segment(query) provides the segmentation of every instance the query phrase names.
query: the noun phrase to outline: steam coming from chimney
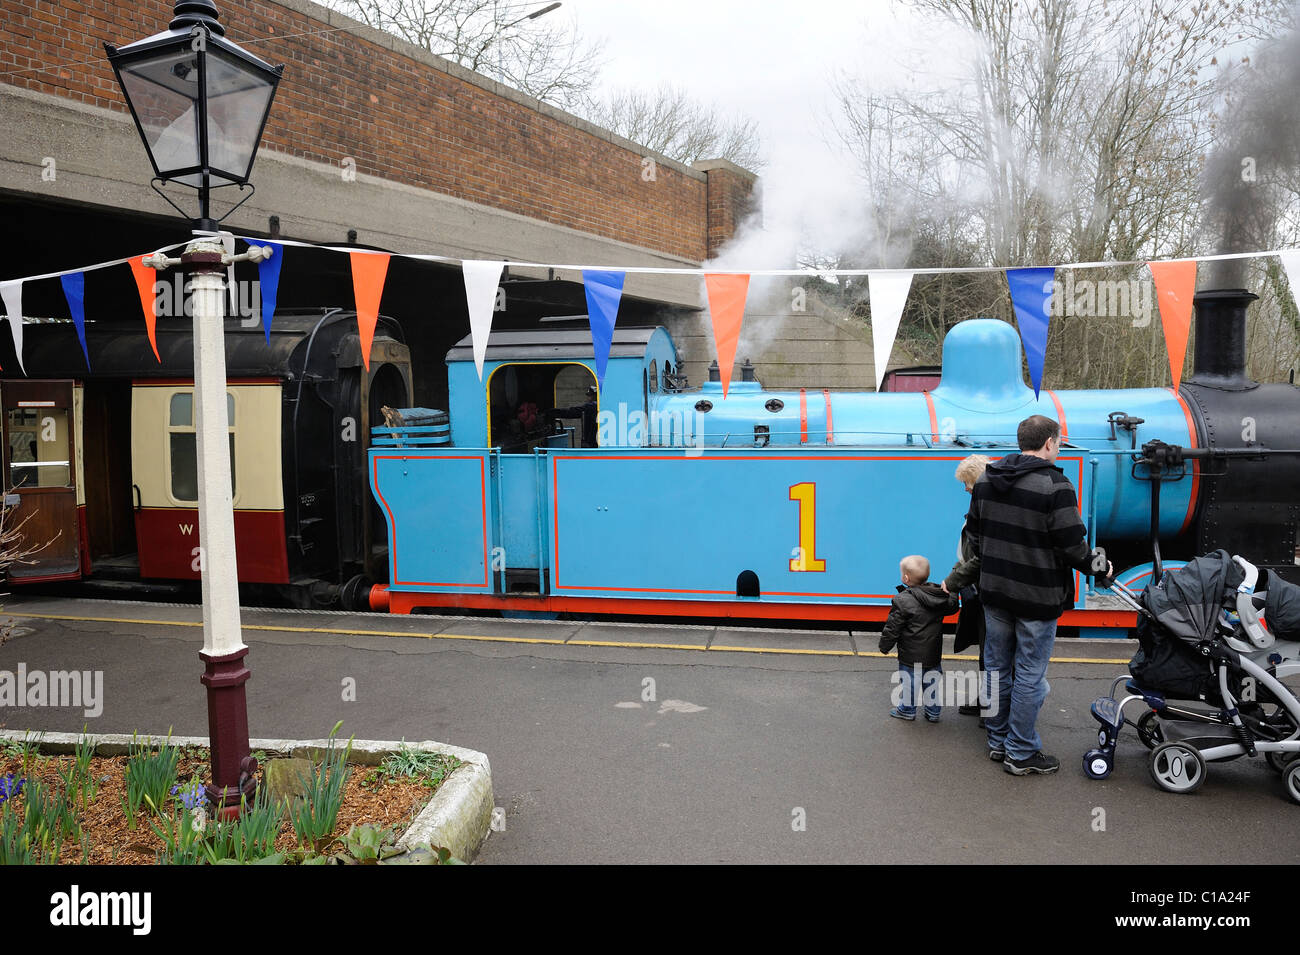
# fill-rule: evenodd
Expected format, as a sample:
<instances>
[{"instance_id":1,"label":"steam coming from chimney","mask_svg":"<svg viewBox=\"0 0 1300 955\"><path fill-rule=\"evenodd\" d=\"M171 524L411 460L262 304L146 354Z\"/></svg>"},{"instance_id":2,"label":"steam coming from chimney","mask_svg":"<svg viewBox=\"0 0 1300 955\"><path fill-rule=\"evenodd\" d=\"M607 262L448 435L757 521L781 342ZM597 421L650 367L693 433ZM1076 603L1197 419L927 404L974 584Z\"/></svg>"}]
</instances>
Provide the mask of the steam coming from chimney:
<instances>
[{"instance_id":1,"label":"steam coming from chimney","mask_svg":"<svg viewBox=\"0 0 1300 955\"><path fill-rule=\"evenodd\" d=\"M1300 33L1293 31L1260 49L1235 84L1222 126L1221 144L1207 160L1202 181L1205 213L1204 226L1214 240L1217 253L1252 251L1269 247L1284 199L1280 180L1300 168ZM1219 262L1211 274L1213 286L1224 288L1245 288L1248 259Z\"/></svg>"}]
</instances>

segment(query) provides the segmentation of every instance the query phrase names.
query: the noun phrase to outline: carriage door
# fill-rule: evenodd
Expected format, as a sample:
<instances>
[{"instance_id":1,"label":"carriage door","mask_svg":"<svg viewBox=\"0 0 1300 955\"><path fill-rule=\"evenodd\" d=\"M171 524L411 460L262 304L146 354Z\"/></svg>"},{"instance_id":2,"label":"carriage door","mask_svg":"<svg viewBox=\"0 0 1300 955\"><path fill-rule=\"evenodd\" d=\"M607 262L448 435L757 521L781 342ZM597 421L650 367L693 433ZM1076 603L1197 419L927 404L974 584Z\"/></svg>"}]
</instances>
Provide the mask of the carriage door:
<instances>
[{"instance_id":1,"label":"carriage door","mask_svg":"<svg viewBox=\"0 0 1300 955\"><path fill-rule=\"evenodd\" d=\"M75 482L75 454L72 380L0 382L3 416L4 486L6 508L12 506L5 518L4 529L9 532L22 525L22 539L16 546L42 548L28 559L31 563L15 563L8 568L8 577L16 582L79 578L79 529Z\"/></svg>"}]
</instances>

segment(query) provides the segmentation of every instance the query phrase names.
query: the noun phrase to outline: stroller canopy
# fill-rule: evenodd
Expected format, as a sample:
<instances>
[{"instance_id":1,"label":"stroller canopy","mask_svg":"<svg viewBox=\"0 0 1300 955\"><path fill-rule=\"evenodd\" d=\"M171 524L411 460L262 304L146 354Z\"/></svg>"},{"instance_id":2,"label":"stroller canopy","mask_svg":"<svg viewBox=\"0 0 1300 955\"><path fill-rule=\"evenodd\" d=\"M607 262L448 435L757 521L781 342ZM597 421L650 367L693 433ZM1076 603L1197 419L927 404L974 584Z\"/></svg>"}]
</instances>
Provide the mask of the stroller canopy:
<instances>
[{"instance_id":1,"label":"stroller canopy","mask_svg":"<svg viewBox=\"0 0 1300 955\"><path fill-rule=\"evenodd\" d=\"M1267 595L1264 608L1264 619L1269 630L1276 638L1294 640L1300 637L1300 586L1284 580L1276 573L1269 571L1267 575Z\"/></svg>"},{"instance_id":2,"label":"stroller canopy","mask_svg":"<svg viewBox=\"0 0 1300 955\"><path fill-rule=\"evenodd\" d=\"M1159 583L1148 585L1144 595L1144 603L1157 622L1167 631L1180 639L1194 642L1211 638L1227 592L1239 586L1245 575L1226 550L1220 549L1210 554L1195 558L1183 567L1166 572ZM1287 612L1294 614L1296 622L1300 624L1300 587L1287 600Z\"/></svg>"}]
</instances>

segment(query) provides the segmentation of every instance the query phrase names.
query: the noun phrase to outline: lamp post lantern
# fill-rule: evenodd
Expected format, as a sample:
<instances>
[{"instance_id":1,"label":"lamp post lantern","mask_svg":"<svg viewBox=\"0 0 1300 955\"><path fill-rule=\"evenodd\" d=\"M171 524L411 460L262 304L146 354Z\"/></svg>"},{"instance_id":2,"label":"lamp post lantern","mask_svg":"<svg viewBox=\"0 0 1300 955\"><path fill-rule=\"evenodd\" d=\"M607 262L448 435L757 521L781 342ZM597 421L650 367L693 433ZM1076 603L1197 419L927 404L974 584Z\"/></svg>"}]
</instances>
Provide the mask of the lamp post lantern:
<instances>
[{"instance_id":1,"label":"lamp post lantern","mask_svg":"<svg viewBox=\"0 0 1300 955\"><path fill-rule=\"evenodd\" d=\"M248 178L283 68L266 63L227 40L212 0L177 0L174 17L166 31L120 48L104 45L156 175L151 185L179 212L186 214L159 188L159 182L175 182L197 190L198 214L192 219L196 233L216 233L209 202L211 189L235 185L243 196L234 209L253 193ZM257 765L250 754L245 688L249 675L240 623L229 445L224 336L224 271L232 261L264 259L271 251L259 246L240 256L225 255L220 238L208 237L191 242L179 260L153 255L144 261L157 269L178 265L191 274L198 485L199 560L204 634L202 683L207 687L212 776L206 790L218 818L238 814L242 797L253 795Z\"/></svg>"},{"instance_id":2,"label":"lamp post lantern","mask_svg":"<svg viewBox=\"0 0 1300 955\"><path fill-rule=\"evenodd\" d=\"M177 182L198 190L199 211L194 225L200 231L215 231L216 223L210 216L209 193L214 187L237 186L243 193L284 66L272 66L226 39L212 0L178 0L168 30L117 49L106 42L105 49L155 172L154 189L161 182Z\"/></svg>"}]
</instances>

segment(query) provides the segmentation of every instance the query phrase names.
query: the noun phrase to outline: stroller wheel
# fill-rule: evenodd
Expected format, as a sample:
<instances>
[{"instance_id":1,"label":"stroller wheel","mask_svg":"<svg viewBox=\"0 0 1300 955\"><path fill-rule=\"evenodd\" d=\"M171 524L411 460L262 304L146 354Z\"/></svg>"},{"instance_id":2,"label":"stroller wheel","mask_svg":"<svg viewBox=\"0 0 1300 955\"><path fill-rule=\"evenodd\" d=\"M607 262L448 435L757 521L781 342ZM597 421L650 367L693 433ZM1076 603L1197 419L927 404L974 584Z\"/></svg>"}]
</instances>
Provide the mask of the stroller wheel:
<instances>
[{"instance_id":1,"label":"stroller wheel","mask_svg":"<svg viewBox=\"0 0 1300 955\"><path fill-rule=\"evenodd\" d=\"M1286 772L1283 777L1287 792L1291 799L1295 802L1300 803L1300 760L1293 760L1289 765Z\"/></svg>"},{"instance_id":2,"label":"stroller wheel","mask_svg":"<svg viewBox=\"0 0 1300 955\"><path fill-rule=\"evenodd\" d=\"M1137 733L1142 743L1149 749L1154 749L1162 743L1165 742L1162 729L1159 722L1159 715L1154 711L1148 711L1139 718L1136 724Z\"/></svg>"},{"instance_id":3,"label":"stroller wheel","mask_svg":"<svg viewBox=\"0 0 1300 955\"><path fill-rule=\"evenodd\" d=\"M1290 764L1300 758L1300 754L1290 753L1268 752L1265 756L1267 763L1272 769L1280 774L1285 774Z\"/></svg>"},{"instance_id":4,"label":"stroller wheel","mask_svg":"<svg viewBox=\"0 0 1300 955\"><path fill-rule=\"evenodd\" d=\"M1085 754L1083 761L1083 769L1086 776L1091 779L1106 779L1110 774L1113 767L1112 757L1103 751L1095 749Z\"/></svg>"},{"instance_id":5,"label":"stroller wheel","mask_svg":"<svg viewBox=\"0 0 1300 955\"><path fill-rule=\"evenodd\" d=\"M1207 772L1205 760L1196 748L1186 743L1174 741L1161 744L1151 753L1150 772L1158 786L1168 792L1183 794L1194 792L1203 784Z\"/></svg>"}]
</instances>

